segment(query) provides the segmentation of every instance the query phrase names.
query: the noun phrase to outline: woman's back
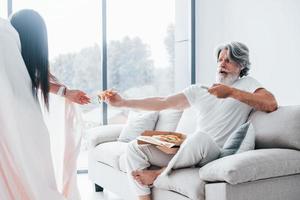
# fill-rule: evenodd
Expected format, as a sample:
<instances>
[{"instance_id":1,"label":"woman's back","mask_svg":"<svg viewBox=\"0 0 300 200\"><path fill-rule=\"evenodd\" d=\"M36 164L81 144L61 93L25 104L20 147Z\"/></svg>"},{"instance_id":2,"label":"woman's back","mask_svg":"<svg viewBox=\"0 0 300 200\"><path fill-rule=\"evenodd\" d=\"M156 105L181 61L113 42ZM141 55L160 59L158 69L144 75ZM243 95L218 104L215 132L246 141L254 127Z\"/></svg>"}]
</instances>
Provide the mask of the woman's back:
<instances>
[{"instance_id":1,"label":"woman's back","mask_svg":"<svg viewBox=\"0 0 300 200\"><path fill-rule=\"evenodd\" d=\"M1 89L0 108L0 175L0 199L11 200L19 199L22 200L38 200L42 199L47 200L60 200L64 199L60 193L55 190L56 186L52 162L50 152L50 145L48 132L44 122L38 102L32 93L31 80L21 55L20 50L20 42L17 33L7 20L0 19L0 85Z\"/></svg>"}]
</instances>

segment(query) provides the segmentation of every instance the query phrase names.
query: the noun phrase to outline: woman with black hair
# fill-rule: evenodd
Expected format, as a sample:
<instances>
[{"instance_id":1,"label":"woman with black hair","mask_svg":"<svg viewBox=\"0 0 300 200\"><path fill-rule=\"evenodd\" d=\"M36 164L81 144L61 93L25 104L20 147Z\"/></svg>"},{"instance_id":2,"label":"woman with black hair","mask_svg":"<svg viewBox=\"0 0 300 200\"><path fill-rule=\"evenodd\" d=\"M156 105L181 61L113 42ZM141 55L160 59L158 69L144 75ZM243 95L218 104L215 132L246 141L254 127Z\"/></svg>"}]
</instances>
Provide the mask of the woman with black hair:
<instances>
[{"instance_id":1,"label":"woman with black hair","mask_svg":"<svg viewBox=\"0 0 300 200\"><path fill-rule=\"evenodd\" d=\"M63 172L56 177L52 160L49 132L44 121L40 106L37 100L38 92L40 89L45 107L49 108L49 92L64 94L71 101L82 104L90 102L88 97L83 93L66 89L49 73L47 31L46 33L46 27L42 19L35 11L29 10L24 10L15 14L11 19L11 23L6 20L0 18L0 85L1 91L0 108L0 200L79 200L80 198L76 182L76 158L80 145L74 145L75 141L73 136L77 130L72 129L77 122L76 119L69 116L74 116L75 111L69 108L73 107L67 101L65 112L68 120L65 127L66 131L65 144L63 163L59 168L63 168ZM15 25L15 29L11 24Z\"/></svg>"},{"instance_id":2,"label":"woman with black hair","mask_svg":"<svg viewBox=\"0 0 300 200\"><path fill-rule=\"evenodd\" d=\"M22 58L20 42L18 34L8 21L0 18L0 85L1 89L0 108L0 200L67 200L57 189L53 166L50 149L49 133L48 133L39 104L36 98L36 88L33 87L33 83ZM43 77L47 76L47 70L40 70L39 73L43 73ZM43 86L47 92L47 82ZM39 80L35 82L40 84Z\"/></svg>"},{"instance_id":3,"label":"woman with black hair","mask_svg":"<svg viewBox=\"0 0 300 200\"><path fill-rule=\"evenodd\" d=\"M32 83L32 90L35 97L37 97L38 89L40 89L42 94L43 99L46 107L49 108L49 92L63 96L70 101L83 105L84 104L90 103L90 98L83 92L79 90L73 90L69 89L64 85L59 82L56 77L52 75L49 71L48 46L47 29L43 19L37 12L33 10L26 9L18 12L13 15L10 19L11 24L18 32L21 44L21 53L31 79Z\"/></svg>"}]
</instances>

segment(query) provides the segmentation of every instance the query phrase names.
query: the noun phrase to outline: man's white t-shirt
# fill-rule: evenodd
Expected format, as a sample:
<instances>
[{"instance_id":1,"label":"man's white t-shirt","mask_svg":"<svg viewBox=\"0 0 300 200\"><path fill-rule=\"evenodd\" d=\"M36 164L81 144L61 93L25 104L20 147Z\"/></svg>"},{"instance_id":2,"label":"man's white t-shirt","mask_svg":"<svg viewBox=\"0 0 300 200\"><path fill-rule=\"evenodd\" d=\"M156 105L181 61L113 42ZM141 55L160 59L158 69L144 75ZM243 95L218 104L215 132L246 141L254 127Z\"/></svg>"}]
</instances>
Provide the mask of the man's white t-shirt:
<instances>
[{"instance_id":1,"label":"man's white t-shirt","mask_svg":"<svg viewBox=\"0 0 300 200\"><path fill-rule=\"evenodd\" d=\"M246 121L252 109L252 107L235 99L231 98L227 98L223 99L210 94L207 90L202 88L201 85L192 85L184 90L183 92L192 107L197 110L197 127L196 131L204 132L211 136L218 145L222 147L227 139L231 133ZM257 89L262 88L260 83L252 77L247 76L239 79L230 86L247 92L254 93Z\"/></svg>"}]
</instances>

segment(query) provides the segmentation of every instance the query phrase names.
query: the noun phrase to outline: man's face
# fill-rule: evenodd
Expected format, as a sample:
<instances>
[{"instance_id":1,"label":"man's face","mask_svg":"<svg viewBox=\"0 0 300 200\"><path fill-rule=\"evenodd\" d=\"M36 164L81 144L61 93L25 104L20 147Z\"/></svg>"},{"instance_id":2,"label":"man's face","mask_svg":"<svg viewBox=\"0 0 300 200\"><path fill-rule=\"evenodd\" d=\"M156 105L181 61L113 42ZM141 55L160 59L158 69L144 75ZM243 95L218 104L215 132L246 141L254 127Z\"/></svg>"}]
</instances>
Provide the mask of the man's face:
<instances>
[{"instance_id":1,"label":"man's face","mask_svg":"<svg viewBox=\"0 0 300 200\"><path fill-rule=\"evenodd\" d=\"M235 62L229 59L228 53L228 49L224 49L220 52L218 60L218 65L216 79L217 82L220 83L228 85L232 85L239 77L240 72L241 70L238 64L238 63Z\"/></svg>"}]
</instances>

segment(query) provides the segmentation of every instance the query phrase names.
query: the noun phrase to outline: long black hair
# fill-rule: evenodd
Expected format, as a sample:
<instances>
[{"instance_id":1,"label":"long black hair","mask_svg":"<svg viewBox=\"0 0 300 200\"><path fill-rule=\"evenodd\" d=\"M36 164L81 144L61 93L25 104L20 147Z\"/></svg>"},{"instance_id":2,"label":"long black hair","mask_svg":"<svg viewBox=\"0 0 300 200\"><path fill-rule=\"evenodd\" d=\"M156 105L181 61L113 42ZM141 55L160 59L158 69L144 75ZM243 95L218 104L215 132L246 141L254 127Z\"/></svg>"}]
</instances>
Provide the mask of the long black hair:
<instances>
[{"instance_id":1,"label":"long black hair","mask_svg":"<svg viewBox=\"0 0 300 200\"><path fill-rule=\"evenodd\" d=\"M38 89L40 89L44 100L45 105L49 110L49 69L48 46L47 29L45 23L43 19L37 12L33 10L26 9L16 12L10 19L11 24L17 31L19 35L21 44L21 53L26 66L30 76L32 83L32 91L35 98L37 98L38 94Z\"/></svg>"}]
</instances>

